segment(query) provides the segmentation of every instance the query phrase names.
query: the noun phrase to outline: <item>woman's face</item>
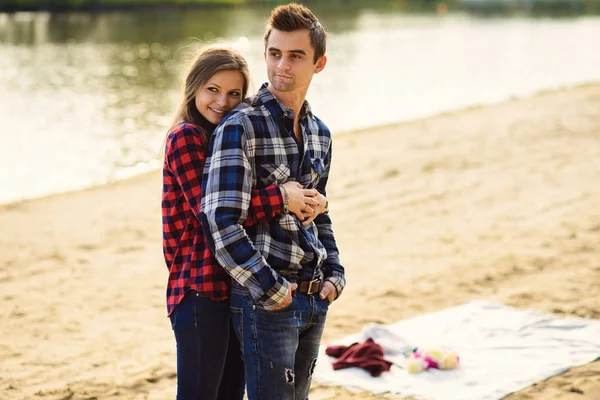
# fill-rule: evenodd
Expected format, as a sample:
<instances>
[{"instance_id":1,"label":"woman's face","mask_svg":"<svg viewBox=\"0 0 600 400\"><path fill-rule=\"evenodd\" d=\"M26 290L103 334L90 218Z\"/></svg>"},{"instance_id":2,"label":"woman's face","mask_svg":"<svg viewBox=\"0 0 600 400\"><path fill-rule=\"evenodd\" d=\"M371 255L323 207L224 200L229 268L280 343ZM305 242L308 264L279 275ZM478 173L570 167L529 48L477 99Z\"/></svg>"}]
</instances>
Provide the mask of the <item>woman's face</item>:
<instances>
[{"instance_id":1,"label":"woman's face","mask_svg":"<svg viewBox=\"0 0 600 400\"><path fill-rule=\"evenodd\" d=\"M210 122L218 125L228 112L242 101L242 93L245 81L243 76L238 70L227 70L218 72L208 79L206 83L197 90L195 98L195 105L198 111Z\"/></svg>"}]
</instances>

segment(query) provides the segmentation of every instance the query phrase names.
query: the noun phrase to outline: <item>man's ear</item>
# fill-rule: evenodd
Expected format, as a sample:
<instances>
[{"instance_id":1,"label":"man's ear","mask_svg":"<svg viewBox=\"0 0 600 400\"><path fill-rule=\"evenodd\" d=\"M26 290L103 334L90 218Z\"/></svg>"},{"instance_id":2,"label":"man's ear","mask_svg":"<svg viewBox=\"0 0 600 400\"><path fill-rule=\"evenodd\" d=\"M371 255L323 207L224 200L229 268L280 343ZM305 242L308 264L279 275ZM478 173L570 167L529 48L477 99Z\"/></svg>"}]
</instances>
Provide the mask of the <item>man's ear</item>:
<instances>
[{"instance_id":1,"label":"man's ear","mask_svg":"<svg viewBox=\"0 0 600 400\"><path fill-rule=\"evenodd\" d=\"M315 65L316 67L314 72L315 74L320 72L325 68L327 61L327 57L324 55L323 54L317 61Z\"/></svg>"},{"instance_id":2,"label":"man's ear","mask_svg":"<svg viewBox=\"0 0 600 400\"><path fill-rule=\"evenodd\" d=\"M263 53L263 54L265 61L267 60L266 49Z\"/></svg>"}]
</instances>

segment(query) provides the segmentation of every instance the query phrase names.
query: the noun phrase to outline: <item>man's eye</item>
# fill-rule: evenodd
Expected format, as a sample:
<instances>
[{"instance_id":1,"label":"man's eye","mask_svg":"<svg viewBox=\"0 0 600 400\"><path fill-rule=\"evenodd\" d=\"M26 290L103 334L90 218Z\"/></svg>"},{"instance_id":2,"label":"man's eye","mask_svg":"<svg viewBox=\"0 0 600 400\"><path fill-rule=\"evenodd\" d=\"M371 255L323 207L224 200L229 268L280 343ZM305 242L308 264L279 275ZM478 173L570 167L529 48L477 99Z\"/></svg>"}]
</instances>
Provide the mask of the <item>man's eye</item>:
<instances>
[{"instance_id":1,"label":"man's eye","mask_svg":"<svg viewBox=\"0 0 600 400\"><path fill-rule=\"evenodd\" d=\"M271 57L278 57L279 55L279 53L273 52L270 53Z\"/></svg>"}]
</instances>

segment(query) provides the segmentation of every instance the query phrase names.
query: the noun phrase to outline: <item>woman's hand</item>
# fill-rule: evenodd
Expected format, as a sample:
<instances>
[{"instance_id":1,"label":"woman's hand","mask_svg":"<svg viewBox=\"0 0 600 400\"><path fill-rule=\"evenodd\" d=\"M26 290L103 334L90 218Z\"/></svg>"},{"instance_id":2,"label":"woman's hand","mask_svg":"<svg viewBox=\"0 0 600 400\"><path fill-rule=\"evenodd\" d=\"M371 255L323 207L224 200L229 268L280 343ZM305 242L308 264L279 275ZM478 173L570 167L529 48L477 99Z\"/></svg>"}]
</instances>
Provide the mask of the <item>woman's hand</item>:
<instances>
[{"instance_id":1,"label":"woman's hand","mask_svg":"<svg viewBox=\"0 0 600 400\"><path fill-rule=\"evenodd\" d=\"M288 193L289 202L288 209L291 213L295 214L300 221L303 221L307 218L315 214L315 208L320 206L319 202L316 198L318 192L314 189L304 189L300 183L293 181L289 181L282 185Z\"/></svg>"},{"instance_id":2,"label":"woman's hand","mask_svg":"<svg viewBox=\"0 0 600 400\"><path fill-rule=\"evenodd\" d=\"M282 185L288 193L289 202L288 209L291 213L295 214L298 219L303 222L303 226L310 224L325 208L327 202L325 197L315 189L304 189L300 183L293 181L289 181Z\"/></svg>"}]
</instances>

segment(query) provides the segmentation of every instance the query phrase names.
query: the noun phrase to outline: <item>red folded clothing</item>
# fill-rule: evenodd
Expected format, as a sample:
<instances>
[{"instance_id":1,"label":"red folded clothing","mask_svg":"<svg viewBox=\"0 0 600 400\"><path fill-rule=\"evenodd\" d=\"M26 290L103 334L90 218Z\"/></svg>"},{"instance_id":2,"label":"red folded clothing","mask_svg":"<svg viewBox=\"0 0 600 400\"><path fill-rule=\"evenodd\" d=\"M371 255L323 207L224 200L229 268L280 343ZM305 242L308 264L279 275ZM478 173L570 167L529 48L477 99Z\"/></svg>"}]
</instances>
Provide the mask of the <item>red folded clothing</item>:
<instances>
[{"instance_id":1,"label":"red folded clothing","mask_svg":"<svg viewBox=\"0 0 600 400\"><path fill-rule=\"evenodd\" d=\"M352 367L357 367L365 369L374 377L380 376L382 372L390 370L392 363L383 359L383 347L376 343L370 338L363 343L354 343L349 346L328 346L326 350L326 354L339 359L333 363L333 369L336 370Z\"/></svg>"}]
</instances>

